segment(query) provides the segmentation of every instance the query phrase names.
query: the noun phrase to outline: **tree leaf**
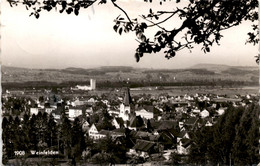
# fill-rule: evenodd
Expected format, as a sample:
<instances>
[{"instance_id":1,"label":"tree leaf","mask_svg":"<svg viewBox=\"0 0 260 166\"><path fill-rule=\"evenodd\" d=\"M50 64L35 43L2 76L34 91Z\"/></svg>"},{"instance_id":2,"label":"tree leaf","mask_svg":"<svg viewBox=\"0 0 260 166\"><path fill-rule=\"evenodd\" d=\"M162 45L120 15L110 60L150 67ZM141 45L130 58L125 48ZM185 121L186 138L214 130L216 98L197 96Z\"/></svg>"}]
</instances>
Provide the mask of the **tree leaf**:
<instances>
[{"instance_id":1,"label":"tree leaf","mask_svg":"<svg viewBox=\"0 0 260 166\"><path fill-rule=\"evenodd\" d=\"M121 35L122 33L122 29L123 31L122 26L119 30L119 34Z\"/></svg>"},{"instance_id":2,"label":"tree leaf","mask_svg":"<svg viewBox=\"0 0 260 166\"><path fill-rule=\"evenodd\" d=\"M38 19L40 16L38 13L35 13L35 17Z\"/></svg>"},{"instance_id":3,"label":"tree leaf","mask_svg":"<svg viewBox=\"0 0 260 166\"><path fill-rule=\"evenodd\" d=\"M117 24L113 26L113 28L115 31L116 33L119 26Z\"/></svg>"},{"instance_id":4,"label":"tree leaf","mask_svg":"<svg viewBox=\"0 0 260 166\"><path fill-rule=\"evenodd\" d=\"M155 35L155 36L159 36L162 32L163 31L158 31Z\"/></svg>"},{"instance_id":5,"label":"tree leaf","mask_svg":"<svg viewBox=\"0 0 260 166\"><path fill-rule=\"evenodd\" d=\"M75 15L78 15L79 14L79 10L76 10L76 7L74 11Z\"/></svg>"}]
</instances>

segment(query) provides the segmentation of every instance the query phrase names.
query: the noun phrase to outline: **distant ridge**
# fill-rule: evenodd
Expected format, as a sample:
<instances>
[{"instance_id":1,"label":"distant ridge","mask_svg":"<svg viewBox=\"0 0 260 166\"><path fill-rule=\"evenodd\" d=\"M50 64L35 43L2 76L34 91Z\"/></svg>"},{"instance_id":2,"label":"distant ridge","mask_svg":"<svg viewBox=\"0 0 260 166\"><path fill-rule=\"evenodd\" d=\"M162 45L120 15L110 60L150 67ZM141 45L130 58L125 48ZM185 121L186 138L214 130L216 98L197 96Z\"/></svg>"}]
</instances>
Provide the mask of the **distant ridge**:
<instances>
[{"instance_id":1,"label":"distant ridge","mask_svg":"<svg viewBox=\"0 0 260 166\"><path fill-rule=\"evenodd\" d=\"M29 68L19 67L11 66L1 65L1 68L4 69L17 69L15 70L24 69L31 69Z\"/></svg>"},{"instance_id":2,"label":"distant ridge","mask_svg":"<svg viewBox=\"0 0 260 166\"><path fill-rule=\"evenodd\" d=\"M228 68L232 66L221 64L213 64L203 63L199 63L201 64L197 64L190 67L188 68L194 68L192 69L201 68L206 68L215 67L219 67Z\"/></svg>"},{"instance_id":3,"label":"distant ridge","mask_svg":"<svg viewBox=\"0 0 260 166\"><path fill-rule=\"evenodd\" d=\"M104 70L108 69L113 70L173 70L192 69L217 69L215 68L225 70L231 68L241 68L250 70L254 69L254 70L258 68L258 66L235 66L227 65L223 64L199 63L200 64L193 65L189 67L181 68L168 68L170 69L164 68L142 68L130 66L101 66L89 67L91 66L85 67L75 67L57 68L39 68L21 67L11 66L5 65L1 65L2 70L3 69L5 69L20 70L18 69L25 70L29 69L32 70L58 70L56 71L65 70L73 71L86 70Z\"/></svg>"},{"instance_id":4,"label":"distant ridge","mask_svg":"<svg viewBox=\"0 0 260 166\"><path fill-rule=\"evenodd\" d=\"M259 67L257 65L255 66L235 66L220 64L216 64L204 63L201 63L194 65L188 68L195 68L193 69L197 68L201 68L216 67L231 68L235 67L236 68L240 67L243 68L255 68Z\"/></svg>"},{"instance_id":5,"label":"distant ridge","mask_svg":"<svg viewBox=\"0 0 260 166\"><path fill-rule=\"evenodd\" d=\"M237 69L250 70L248 71L253 70L258 70L258 66L232 66L221 64L214 64L200 63L202 64L197 64L190 67L188 68L191 69L206 69L210 71L220 72L228 70L235 68Z\"/></svg>"}]
</instances>

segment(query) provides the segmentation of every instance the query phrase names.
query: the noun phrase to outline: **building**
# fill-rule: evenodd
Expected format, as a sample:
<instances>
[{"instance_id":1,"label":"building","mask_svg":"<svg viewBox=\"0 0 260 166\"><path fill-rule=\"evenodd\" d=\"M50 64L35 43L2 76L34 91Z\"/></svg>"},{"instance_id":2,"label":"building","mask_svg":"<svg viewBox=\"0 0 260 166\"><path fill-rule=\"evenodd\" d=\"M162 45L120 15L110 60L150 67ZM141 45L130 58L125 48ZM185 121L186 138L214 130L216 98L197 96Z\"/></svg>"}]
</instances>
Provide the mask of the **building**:
<instances>
[{"instance_id":1,"label":"building","mask_svg":"<svg viewBox=\"0 0 260 166\"><path fill-rule=\"evenodd\" d=\"M78 85L77 84L76 89L81 90L95 90L96 88L96 80L94 79L90 79L90 86L83 85L85 86Z\"/></svg>"},{"instance_id":2,"label":"building","mask_svg":"<svg viewBox=\"0 0 260 166\"><path fill-rule=\"evenodd\" d=\"M39 108L30 108L30 114L33 115L33 114L37 115L39 111Z\"/></svg>"},{"instance_id":3,"label":"building","mask_svg":"<svg viewBox=\"0 0 260 166\"><path fill-rule=\"evenodd\" d=\"M96 80L94 79L90 79L90 86L91 90L95 90L96 88Z\"/></svg>"},{"instance_id":4,"label":"building","mask_svg":"<svg viewBox=\"0 0 260 166\"><path fill-rule=\"evenodd\" d=\"M119 117L123 119L125 121L129 121L130 119L131 108L130 105L132 102L129 90L129 89L128 87L125 93L125 96L123 102L120 106L120 108Z\"/></svg>"},{"instance_id":5,"label":"building","mask_svg":"<svg viewBox=\"0 0 260 166\"><path fill-rule=\"evenodd\" d=\"M205 118L209 116L210 115L208 111L205 109L201 112L200 113L201 118Z\"/></svg>"},{"instance_id":6,"label":"building","mask_svg":"<svg viewBox=\"0 0 260 166\"><path fill-rule=\"evenodd\" d=\"M153 119L154 117L154 113L152 112L147 111L144 109L140 109L142 110L136 111L135 110L136 116L141 116L142 118L149 119Z\"/></svg>"},{"instance_id":7,"label":"building","mask_svg":"<svg viewBox=\"0 0 260 166\"><path fill-rule=\"evenodd\" d=\"M82 115L83 111L82 113L82 109L76 108L70 108L69 111L69 118L75 118L81 115Z\"/></svg>"},{"instance_id":8,"label":"building","mask_svg":"<svg viewBox=\"0 0 260 166\"><path fill-rule=\"evenodd\" d=\"M96 128L95 124L92 124L88 131L88 134L90 138L96 140L106 137L106 135L104 134L100 134L97 128Z\"/></svg>"}]
</instances>

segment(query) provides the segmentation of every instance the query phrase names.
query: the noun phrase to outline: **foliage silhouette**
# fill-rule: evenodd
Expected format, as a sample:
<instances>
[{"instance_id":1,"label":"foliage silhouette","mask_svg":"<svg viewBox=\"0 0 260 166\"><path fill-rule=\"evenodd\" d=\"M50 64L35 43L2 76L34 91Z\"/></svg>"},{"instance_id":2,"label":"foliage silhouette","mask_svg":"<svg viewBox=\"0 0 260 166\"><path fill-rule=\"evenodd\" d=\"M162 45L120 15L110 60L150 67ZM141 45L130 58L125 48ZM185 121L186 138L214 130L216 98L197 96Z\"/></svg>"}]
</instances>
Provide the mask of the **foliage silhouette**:
<instances>
[{"instance_id":1,"label":"foliage silhouette","mask_svg":"<svg viewBox=\"0 0 260 166\"><path fill-rule=\"evenodd\" d=\"M183 49L187 49L191 50L194 46L196 44L202 45L202 49L205 53L210 52L210 49L214 43L220 45L219 41L223 36L221 35L222 31L238 25L247 20L252 21L252 32L248 32L248 37L247 43L257 44L259 40L258 36L259 32L257 23L253 23L258 20L258 15L257 10L258 4L258 0L233 0L232 2L224 0L225 1L211 0L205 1L191 0L184 2L188 5L179 8L178 5L182 0L170 1L165 0L153 3L160 3L160 5L170 5L167 3L175 3L175 9L168 11L155 11L152 9L149 10L149 14L145 14L141 13L140 18L130 18L127 12L123 8L119 6L117 0L113 0L109 1L105 0L73 0L69 1L63 0L20 0L16 1L12 0L7 0L11 6L21 4L25 6L27 10L32 10L30 16L33 15L38 19L43 10L48 11L57 10L61 13L63 13L79 15L79 11L89 7L96 3L101 4L112 3L114 7L122 11L125 17L118 16L115 20L114 30L121 35L124 31L126 33L131 31L135 33L139 44L136 50L135 57L138 62L145 53L157 53L163 51L165 55L165 57L169 59L175 56L177 52ZM153 28L157 28L152 37L148 37L147 32ZM181 22L181 25L171 23L173 19ZM144 3L152 3L153 0L144 0ZM256 61L259 62L259 55L256 56ZM165 24L170 24L170 27L166 27Z\"/></svg>"}]
</instances>

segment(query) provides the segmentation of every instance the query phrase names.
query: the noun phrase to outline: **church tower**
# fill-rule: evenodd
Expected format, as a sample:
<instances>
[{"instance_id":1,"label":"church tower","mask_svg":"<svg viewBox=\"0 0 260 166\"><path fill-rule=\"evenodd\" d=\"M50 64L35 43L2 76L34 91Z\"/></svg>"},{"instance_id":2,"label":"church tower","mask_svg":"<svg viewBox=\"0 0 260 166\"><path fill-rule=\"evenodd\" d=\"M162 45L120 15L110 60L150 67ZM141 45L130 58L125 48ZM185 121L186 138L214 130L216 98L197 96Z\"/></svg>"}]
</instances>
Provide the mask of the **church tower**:
<instances>
[{"instance_id":1,"label":"church tower","mask_svg":"<svg viewBox=\"0 0 260 166\"><path fill-rule=\"evenodd\" d=\"M123 102L120 106L120 110L119 117L120 117L125 121L131 120L130 119L130 115L131 111L130 104L132 104L131 96L130 95L130 91L128 87L127 90L126 90Z\"/></svg>"}]
</instances>

